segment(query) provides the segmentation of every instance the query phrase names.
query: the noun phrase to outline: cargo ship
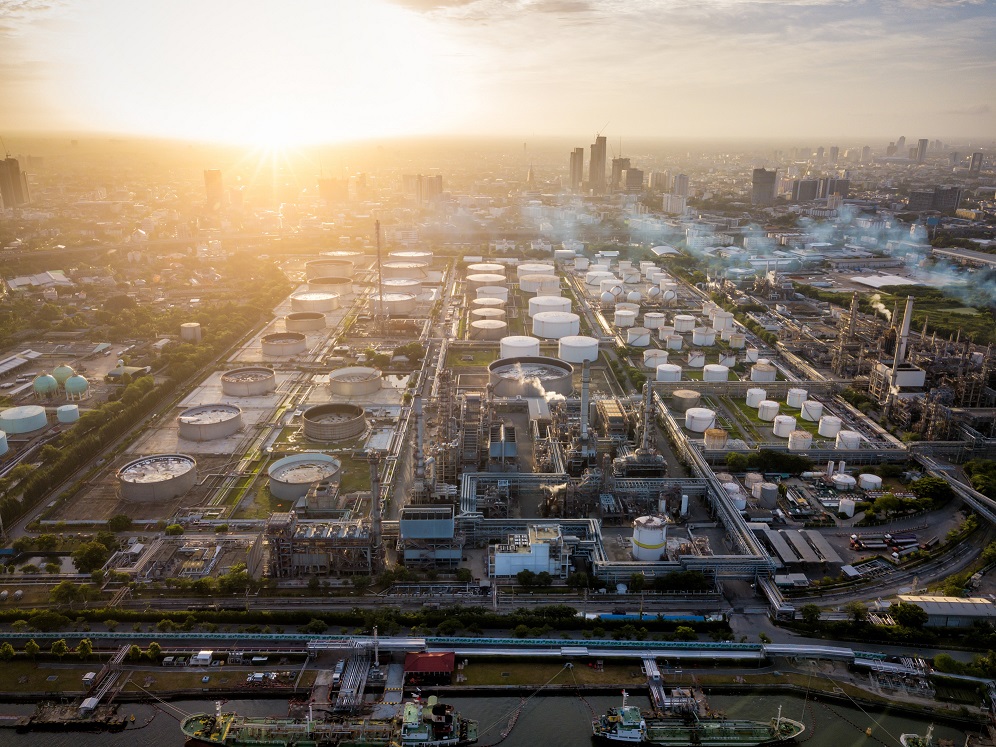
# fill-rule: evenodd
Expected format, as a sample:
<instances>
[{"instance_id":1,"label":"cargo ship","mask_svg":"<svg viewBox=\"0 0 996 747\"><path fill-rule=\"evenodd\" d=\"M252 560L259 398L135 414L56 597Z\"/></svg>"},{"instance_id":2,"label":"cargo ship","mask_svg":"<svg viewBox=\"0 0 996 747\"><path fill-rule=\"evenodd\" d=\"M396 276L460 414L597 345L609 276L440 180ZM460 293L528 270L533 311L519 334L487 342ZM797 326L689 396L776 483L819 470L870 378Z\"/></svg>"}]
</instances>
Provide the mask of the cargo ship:
<instances>
[{"instance_id":1,"label":"cargo ship","mask_svg":"<svg viewBox=\"0 0 996 747\"><path fill-rule=\"evenodd\" d=\"M438 702L435 696L430 696L424 704L419 700L405 703L400 718L382 719L361 718L325 721L309 717L304 719L241 716L234 713L222 713L219 702L215 714L196 714L184 719L180 726L190 747L460 747L477 743L477 722L460 716L451 705Z\"/></svg>"},{"instance_id":2,"label":"cargo ship","mask_svg":"<svg viewBox=\"0 0 996 747\"><path fill-rule=\"evenodd\" d=\"M805 725L798 721L782 717L780 708L777 717L768 722L761 722L720 718L699 718L694 714L661 717L645 716L638 707L627 705L625 692L622 707L610 708L606 714L592 721L593 740L596 744L615 745L620 743L666 745L677 747L750 747L791 741L805 731Z\"/></svg>"}]
</instances>

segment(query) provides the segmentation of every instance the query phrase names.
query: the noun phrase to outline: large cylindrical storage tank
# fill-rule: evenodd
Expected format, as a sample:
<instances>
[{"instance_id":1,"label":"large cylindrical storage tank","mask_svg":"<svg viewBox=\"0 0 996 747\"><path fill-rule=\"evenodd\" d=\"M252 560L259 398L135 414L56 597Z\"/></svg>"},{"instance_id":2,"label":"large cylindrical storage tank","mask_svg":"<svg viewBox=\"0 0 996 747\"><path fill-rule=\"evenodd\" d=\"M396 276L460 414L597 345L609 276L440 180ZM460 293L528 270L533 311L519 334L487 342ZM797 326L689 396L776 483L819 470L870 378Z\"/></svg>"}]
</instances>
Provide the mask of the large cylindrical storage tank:
<instances>
[{"instance_id":1,"label":"large cylindrical storage tank","mask_svg":"<svg viewBox=\"0 0 996 747\"><path fill-rule=\"evenodd\" d=\"M735 367L737 362L736 354L720 352L718 356L718 363L729 368Z\"/></svg>"},{"instance_id":2,"label":"large cylindrical storage tank","mask_svg":"<svg viewBox=\"0 0 996 747\"><path fill-rule=\"evenodd\" d=\"M337 293L322 291L306 291L293 294L290 297L292 312L314 311L324 313L333 311L339 308L340 302L340 298Z\"/></svg>"},{"instance_id":3,"label":"large cylindrical storage tank","mask_svg":"<svg viewBox=\"0 0 996 747\"><path fill-rule=\"evenodd\" d=\"M668 335L664 340L667 350L681 350L683 345L683 340L681 336L676 334Z\"/></svg>"},{"instance_id":4,"label":"large cylindrical storage tank","mask_svg":"<svg viewBox=\"0 0 996 747\"><path fill-rule=\"evenodd\" d=\"M334 259L347 259L351 261L355 264L360 264L364 255L362 251L338 249L337 250L333 250L321 252L321 256Z\"/></svg>"},{"instance_id":5,"label":"large cylindrical storage tank","mask_svg":"<svg viewBox=\"0 0 996 747\"><path fill-rule=\"evenodd\" d=\"M550 264L531 262L525 263L521 263L516 266L516 274L519 279L527 275L533 274L544 275L555 275L555 267Z\"/></svg>"},{"instance_id":6,"label":"large cylindrical storage tank","mask_svg":"<svg viewBox=\"0 0 996 747\"><path fill-rule=\"evenodd\" d=\"M295 500L305 497L312 486L322 482L338 480L341 470L341 463L332 456L319 452L304 452L279 459L271 464L267 470L269 489L272 496L280 500Z\"/></svg>"},{"instance_id":7,"label":"large cylindrical storage tank","mask_svg":"<svg viewBox=\"0 0 996 747\"><path fill-rule=\"evenodd\" d=\"M423 262L430 265L433 260L434 256L432 251L423 249L412 250L412 249L400 250L390 252L388 256L391 260L403 260Z\"/></svg>"},{"instance_id":8,"label":"large cylindrical storage tank","mask_svg":"<svg viewBox=\"0 0 996 747\"><path fill-rule=\"evenodd\" d=\"M746 359L748 363L754 363L758 361L760 353L759 349L755 348L747 348L746 353Z\"/></svg>"},{"instance_id":9,"label":"large cylindrical storage tank","mask_svg":"<svg viewBox=\"0 0 996 747\"><path fill-rule=\"evenodd\" d=\"M692 408L697 407L701 399L700 393L694 390L679 389L673 392L670 407L673 411L683 413Z\"/></svg>"},{"instance_id":10,"label":"large cylindrical storage tank","mask_svg":"<svg viewBox=\"0 0 996 747\"><path fill-rule=\"evenodd\" d=\"M532 316L532 332L534 336L545 339L559 339L566 336L575 336L579 334L580 328L580 315L568 312L544 311Z\"/></svg>"},{"instance_id":11,"label":"large cylindrical storage tank","mask_svg":"<svg viewBox=\"0 0 996 747\"><path fill-rule=\"evenodd\" d=\"M711 328L699 327L694 329L692 335L692 344L700 346L711 346L715 344L716 332L715 330Z\"/></svg>"},{"instance_id":12,"label":"large cylindrical storage tank","mask_svg":"<svg viewBox=\"0 0 996 747\"><path fill-rule=\"evenodd\" d=\"M659 365L668 362L668 351L653 348L643 351L643 357L644 365L648 368L655 369Z\"/></svg>"},{"instance_id":13,"label":"large cylindrical storage tank","mask_svg":"<svg viewBox=\"0 0 996 747\"><path fill-rule=\"evenodd\" d=\"M466 269L467 274L489 273L490 274L507 275L506 266L501 264L495 263L480 262L469 264Z\"/></svg>"},{"instance_id":14,"label":"large cylindrical storage tank","mask_svg":"<svg viewBox=\"0 0 996 747\"><path fill-rule=\"evenodd\" d=\"M532 317L541 312L547 311L570 312L572 307L571 300L565 297L539 295L529 299L527 312L528 316Z\"/></svg>"},{"instance_id":15,"label":"large cylindrical storage tank","mask_svg":"<svg viewBox=\"0 0 996 747\"><path fill-rule=\"evenodd\" d=\"M831 480L835 489L840 492L852 492L856 485L856 481L853 476L845 474L836 474L832 476Z\"/></svg>"},{"instance_id":16,"label":"large cylindrical storage tank","mask_svg":"<svg viewBox=\"0 0 996 747\"><path fill-rule=\"evenodd\" d=\"M796 421L795 417L787 415L776 415L773 420L773 426L772 430L774 435L783 438L788 438L792 431L796 430Z\"/></svg>"},{"instance_id":17,"label":"large cylindrical storage tank","mask_svg":"<svg viewBox=\"0 0 996 747\"><path fill-rule=\"evenodd\" d=\"M592 270L586 273L585 280L586 285L600 288L600 285L603 280L617 280L613 274L614 273L598 270Z\"/></svg>"},{"instance_id":18,"label":"large cylindrical storage tank","mask_svg":"<svg viewBox=\"0 0 996 747\"><path fill-rule=\"evenodd\" d=\"M665 340L669 337L675 334L673 325L664 325L658 329L658 336L660 340Z\"/></svg>"},{"instance_id":19,"label":"large cylindrical storage tank","mask_svg":"<svg viewBox=\"0 0 996 747\"><path fill-rule=\"evenodd\" d=\"M378 392L381 388L382 382L382 372L376 368L356 366L337 369L330 372L329 377L329 386L331 394L350 397L368 395Z\"/></svg>"},{"instance_id":20,"label":"large cylindrical storage tank","mask_svg":"<svg viewBox=\"0 0 996 747\"><path fill-rule=\"evenodd\" d=\"M56 413L58 422L64 424L69 424L77 422L80 417L79 406L75 404L68 404L56 407Z\"/></svg>"},{"instance_id":21,"label":"large cylindrical storage tank","mask_svg":"<svg viewBox=\"0 0 996 747\"><path fill-rule=\"evenodd\" d=\"M502 287L506 280L504 276L492 273L479 273L468 275L466 279L469 290L478 295L476 292L485 287Z\"/></svg>"},{"instance_id":22,"label":"large cylindrical storage tank","mask_svg":"<svg viewBox=\"0 0 996 747\"><path fill-rule=\"evenodd\" d=\"M487 308L497 308L502 309L506 306L507 301L500 298L494 298L480 297L472 300L470 304L472 309Z\"/></svg>"},{"instance_id":23,"label":"large cylindrical storage tank","mask_svg":"<svg viewBox=\"0 0 996 747\"><path fill-rule=\"evenodd\" d=\"M560 293L560 280L556 275L529 274L521 277L519 280L520 291L527 293L534 293L544 295L555 295Z\"/></svg>"},{"instance_id":24,"label":"large cylindrical storage tank","mask_svg":"<svg viewBox=\"0 0 996 747\"><path fill-rule=\"evenodd\" d=\"M325 329L326 325L326 320L325 315L320 312L294 312L284 317L285 329L292 332L302 332L317 331Z\"/></svg>"},{"instance_id":25,"label":"large cylindrical storage tank","mask_svg":"<svg viewBox=\"0 0 996 747\"><path fill-rule=\"evenodd\" d=\"M842 425L842 420L835 416L826 415L819 419L818 432L819 435L827 438L834 437L841 431Z\"/></svg>"},{"instance_id":26,"label":"large cylindrical storage tank","mask_svg":"<svg viewBox=\"0 0 996 747\"><path fill-rule=\"evenodd\" d=\"M352 277L354 270L354 264L350 259L329 257L310 261L305 264L305 273L306 277L309 281L317 278L328 277L344 277L348 278Z\"/></svg>"},{"instance_id":27,"label":"large cylindrical storage tank","mask_svg":"<svg viewBox=\"0 0 996 747\"><path fill-rule=\"evenodd\" d=\"M627 329L627 344L636 347L646 347L650 345L651 332L647 328L641 327L631 327Z\"/></svg>"},{"instance_id":28,"label":"large cylindrical storage tank","mask_svg":"<svg viewBox=\"0 0 996 747\"><path fill-rule=\"evenodd\" d=\"M17 435L32 432L46 427L48 423L45 409L37 405L27 405L0 410L0 429L9 435Z\"/></svg>"},{"instance_id":29,"label":"large cylindrical storage tank","mask_svg":"<svg viewBox=\"0 0 996 747\"><path fill-rule=\"evenodd\" d=\"M381 268L381 273L383 278L408 278L425 279L427 276L426 270L430 267L428 263L423 261L401 260L395 260L382 263ZM495 276L504 280L504 276L500 275Z\"/></svg>"},{"instance_id":30,"label":"large cylindrical storage tank","mask_svg":"<svg viewBox=\"0 0 996 747\"><path fill-rule=\"evenodd\" d=\"M535 337L520 335L503 337L500 342L500 350L499 354L501 358L537 357L540 353L540 340Z\"/></svg>"},{"instance_id":31,"label":"large cylindrical storage tank","mask_svg":"<svg viewBox=\"0 0 996 747\"><path fill-rule=\"evenodd\" d=\"M742 333L737 333L735 332L730 335L729 344L732 349L744 349L746 342L746 336Z\"/></svg>"},{"instance_id":32,"label":"large cylindrical storage tank","mask_svg":"<svg viewBox=\"0 0 996 747\"><path fill-rule=\"evenodd\" d=\"M242 410L237 406L225 404L208 404L188 408L177 417L179 437L191 441L207 441L229 437L238 432L242 427Z\"/></svg>"},{"instance_id":33,"label":"large cylindrical storage tank","mask_svg":"<svg viewBox=\"0 0 996 747\"><path fill-rule=\"evenodd\" d=\"M733 482L723 483L723 489L737 511L742 511L746 509L747 505L746 495L737 483Z\"/></svg>"},{"instance_id":34,"label":"large cylindrical storage tank","mask_svg":"<svg viewBox=\"0 0 996 747\"><path fill-rule=\"evenodd\" d=\"M621 281L613 276L613 277L601 279L598 285L599 292L610 292L613 296L618 297L622 296L624 292L624 287Z\"/></svg>"},{"instance_id":35,"label":"large cylindrical storage tank","mask_svg":"<svg viewBox=\"0 0 996 747\"><path fill-rule=\"evenodd\" d=\"M773 421L778 414L779 410L779 403L771 400L764 400L758 404L758 418L765 421Z\"/></svg>"},{"instance_id":36,"label":"large cylindrical storage tank","mask_svg":"<svg viewBox=\"0 0 996 747\"><path fill-rule=\"evenodd\" d=\"M665 326L666 322L666 315L659 312L648 312L644 314L643 322L646 328L654 330L658 330Z\"/></svg>"},{"instance_id":37,"label":"large cylindrical storage tank","mask_svg":"<svg viewBox=\"0 0 996 747\"><path fill-rule=\"evenodd\" d=\"M490 382L496 397L541 397L553 392L567 396L573 392L573 367L570 363L554 358L537 356L533 357L504 358L496 361L488 366Z\"/></svg>"},{"instance_id":38,"label":"large cylindrical storage tank","mask_svg":"<svg viewBox=\"0 0 996 747\"><path fill-rule=\"evenodd\" d=\"M801 416L803 420L815 422L819 421L823 414L824 407L821 402L814 400L807 400L802 403L801 412Z\"/></svg>"},{"instance_id":39,"label":"large cylindrical storage tank","mask_svg":"<svg viewBox=\"0 0 996 747\"><path fill-rule=\"evenodd\" d=\"M470 318L472 322L486 319L495 320L504 320L506 315L504 310L500 308L488 307L474 309L470 314Z\"/></svg>"},{"instance_id":40,"label":"large cylindrical storage tank","mask_svg":"<svg viewBox=\"0 0 996 747\"><path fill-rule=\"evenodd\" d=\"M414 278L390 278L382 281L383 289L385 293L406 293L418 296L423 292L422 280Z\"/></svg>"},{"instance_id":41,"label":"large cylindrical storage tank","mask_svg":"<svg viewBox=\"0 0 996 747\"><path fill-rule=\"evenodd\" d=\"M725 430L718 428L710 428L705 431L704 436L704 448L715 450L725 448L728 441L728 434Z\"/></svg>"},{"instance_id":42,"label":"large cylindrical storage tank","mask_svg":"<svg viewBox=\"0 0 996 747\"><path fill-rule=\"evenodd\" d=\"M883 484L883 480L880 476L873 474L865 473L859 475L858 484L861 489L868 490L880 490Z\"/></svg>"},{"instance_id":43,"label":"large cylindrical storage tank","mask_svg":"<svg viewBox=\"0 0 996 747\"><path fill-rule=\"evenodd\" d=\"M304 411L302 415L303 429L306 437L310 440L328 442L349 439L361 435L366 429L365 411L361 406L350 404L322 404L311 407Z\"/></svg>"},{"instance_id":44,"label":"large cylindrical storage tank","mask_svg":"<svg viewBox=\"0 0 996 747\"><path fill-rule=\"evenodd\" d=\"M787 393L786 399L786 403L790 408L800 409L803 402L808 398L808 391L800 388L790 388Z\"/></svg>"},{"instance_id":45,"label":"large cylindrical storage tank","mask_svg":"<svg viewBox=\"0 0 996 747\"><path fill-rule=\"evenodd\" d=\"M777 375L776 367L769 363L756 363L751 367L750 380L756 382L768 383L776 381Z\"/></svg>"},{"instance_id":46,"label":"large cylindrical storage tank","mask_svg":"<svg viewBox=\"0 0 996 747\"><path fill-rule=\"evenodd\" d=\"M554 249L554 260L564 262L574 260L577 256L573 249Z\"/></svg>"},{"instance_id":47,"label":"large cylindrical storage tank","mask_svg":"<svg viewBox=\"0 0 996 747\"><path fill-rule=\"evenodd\" d=\"M721 310L716 312L713 318L713 327L719 331L730 330L734 329L734 315L730 312Z\"/></svg>"},{"instance_id":48,"label":"large cylindrical storage tank","mask_svg":"<svg viewBox=\"0 0 996 747\"><path fill-rule=\"evenodd\" d=\"M476 298L497 298L507 303L509 296L509 291L507 287L500 286L494 285L496 286L481 286L476 289Z\"/></svg>"},{"instance_id":49,"label":"large cylindrical storage tank","mask_svg":"<svg viewBox=\"0 0 996 747\"><path fill-rule=\"evenodd\" d=\"M759 388L751 388L747 390L746 397L746 402L747 406L754 408L758 407L762 401L766 399L766 390Z\"/></svg>"},{"instance_id":50,"label":"large cylindrical storage tank","mask_svg":"<svg viewBox=\"0 0 996 747\"><path fill-rule=\"evenodd\" d=\"M639 304L632 303L628 302L618 302L616 305L616 312L620 311L633 312L634 314L638 314L640 310Z\"/></svg>"},{"instance_id":51,"label":"large cylindrical storage tank","mask_svg":"<svg viewBox=\"0 0 996 747\"><path fill-rule=\"evenodd\" d=\"M598 340L592 337L584 336L567 336L560 339L558 343L558 357L562 360L574 364L580 364L586 361L595 361L598 357Z\"/></svg>"},{"instance_id":52,"label":"large cylindrical storage tank","mask_svg":"<svg viewBox=\"0 0 996 747\"><path fill-rule=\"evenodd\" d=\"M246 367L231 370L223 374L221 378L222 391L224 395L235 397L259 396L271 393L276 389L276 382L274 370L263 367Z\"/></svg>"},{"instance_id":53,"label":"large cylindrical storage tank","mask_svg":"<svg viewBox=\"0 0 996 747\"><path fill-rule=\"evenodd\" d=\"M662 518L653 516L644 516L634 519L632 541L632 555L635 561L654 562L659 561L666 550L666 523Z\"/></svg>"},{"instance_id":54,"label":"large cylindrical storage tank","mask_svg":"<svg viewBox=\"0 0 996 747\"><path fill-rule=\"evenodd\" d=\"M0 456L1 456L7 453L9 449L7 438L7 434L0 430Z\"/></svg>"},{"instance_id":55,"label":"large cylindrical storage tank","mask_svg":"<svg viewBox=\"0 0 996 747\"><path fill-rule=\"evenodd\" d=\"M663 382L676 382L681 380L682 369L680 365L669 363L657 364L656 371L656 381Z\"/></svg>"},{"instance_id":56,"label":"large cylindrical storage tank","mask_svg":"<svg viewBox=\"0 0 996 747\"><path fill-rule=\"evenodd\" d=\"M779 495L778 484L770 482L764 482L756 484L752 490L752 494L757 500L761 507L769 510L776 508ZM791 436L790 438L790 449L791 447Z\"/></svg>"},{"instance_id":57,"label":"large cylindrical storage tank","mask_svg":"<svg viewBox=\"0 0 996 747\"><path fill-rule=\"evenodd\" d=\"M724 382L728 380L729 374L729 367L716 364L706 364L703 369L703 381L710 382Z\"/></svg>"},{"instance_id":58,"label":"large cylindrical storage tank","mask_svg":"<svg viewBox=\"0 0 996 747\"><path fill-rule=\"evenodd\" d=\"M318 292L326 292L335 294L341 297L349 297L353 295L353 282L351 278L335 276L336 277L327 277L315 278L308 281L308 290Z\"/></svg>"},{"instance_id":59,"label":"large cylindrical storage tank","mask_svg":"<svg viewBox=\"0 0 996 747\"><path fill-rule=\"evenodd\" d=\"M641 282L641 275L638 270L631 269L626 270L621 270L621 273L624 283L632 285Z\"/></svg>"},{"instance_id":60,"label":"large cylindrical storage tank","mask_svg":"<svg viewBox=\"0 0 996 747\"><path fill-rule=\"evenodd\" d=\"M690 431L699 433L703 433L715 425L716 417L715 412L707 408L692 407L685 411L685 428Z\"/></svg>"},{"instance_id":61,"label":"large cylindrical storage tank","mask_svg":"<svg viewBox=\"0 0 996 747\"><path fill-rule=\"evenodd\" d=\"M266 335L261 338L262 355L284 357L299 355L308 351L307 340L304 334L297 332L285 332L281 333L273 333Z\"/></svg>"},{"instance_id":62,"label":"large cylindrical storage tank","mask_svg":"<svg viewBox=\"0 0 996 747\"><path fill-rule=\"evenodd\" d=\"M674 316L674 327L676 332L681 333L685 333L693 331L695 327L695 316L683 314L679 314Z\"/></svg>"},{"instance_id":63,"label":"large cylindrical storage tank","mask_svg":"<svg viewBox=\"0 0 996 747\"><path fill-rule=\"evenodd\" d=\"M588 257L579 256L574 259L575 269L580 272L584 272L588 269L590 261Z\"/></svg>"},{"instance_id":64,"label":"large cylindrical storage tank","mask_svg":"<svg viewBox=\"0 0 996 747\"><path fill-rule=\"evenodd\" d=\"M501 339L507 335L508 331L508 324L504 321L493 319L487 319L471 322L469 335L471 339L486 341L496 341Z\"/></svg>"},{"instance_id":65,"label":"large cylindrical storage tank","mask_svg":"<svg viewBox=\"0 0 996 747\"><path fill-rule=\"evenodd\" d=\"M705 364L705 353L698 351L690 351L688 355L688 366L695 368L702 368Z\"/></svg>"},{"instance_id":66,"label":"large cylindrical storage tank","mask_svg":"<svg viewBox=\"0 0 996 747\"><path fill-rule=\"evenodd\" d=\"M382 296L378 293L374 293L370 296L372 308L390 317L399 317L408 316L415 312L418 300L414 294L408 293L389 293L385 291Z\"/></svg>"},{"instance_id":67,"label":"large cylindrical storage tank","mask_svg":"<svg viewBox=\"0 0 996 747\"><path fill-rule=\"evenodd\" d=\"M834 446L838 449L851 450L860 448L862 439L859 433L849 430L842 430L837 433Z\"/></svg>"},{"instance_id":68,"label":"large cylindrical storage tank","mask_svg":"<svg viewBox=\"0 0 996 747\"><path fill-rule=\"evenodd\" d=\"M182 496L196 484L197 479L196 462L192 456L181 454L158 454L137 459L126 464L116 473L121 498L125 501L146 503L167 501Z\"/></svg>"},{"instance_id":69,"label":"large cylindrical storage tank","mask_svg":"<svg viewBox=\"0 0 996 747\"><path fill-rule=\"evenodd\" d=\"M193 343L199 343L202 338L202 334L201 325L196 322L188 322L180 325L180 337L182 341Z\"/></svg>"}]
</instances>

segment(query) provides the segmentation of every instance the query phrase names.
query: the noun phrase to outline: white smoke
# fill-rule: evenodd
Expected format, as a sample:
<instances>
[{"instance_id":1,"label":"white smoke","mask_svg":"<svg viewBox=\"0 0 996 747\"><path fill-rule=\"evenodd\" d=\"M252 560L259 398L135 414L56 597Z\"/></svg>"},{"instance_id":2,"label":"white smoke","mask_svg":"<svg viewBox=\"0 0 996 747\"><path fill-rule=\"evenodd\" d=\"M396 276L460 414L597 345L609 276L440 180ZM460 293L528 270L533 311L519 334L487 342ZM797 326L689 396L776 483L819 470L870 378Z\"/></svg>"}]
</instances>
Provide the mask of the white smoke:
<instances>
[{"instance_id":1,"label":"white smoke","mask_svg":"<svg viewBox=\"0 0 996 747\"><path fill-rule=\"evenodd\" d=\"M876 293L870 297L871 306L876 310L883 314L888 321L892 322L892 313L882 302L880 294Z\"/></svg>"}]
</instances>

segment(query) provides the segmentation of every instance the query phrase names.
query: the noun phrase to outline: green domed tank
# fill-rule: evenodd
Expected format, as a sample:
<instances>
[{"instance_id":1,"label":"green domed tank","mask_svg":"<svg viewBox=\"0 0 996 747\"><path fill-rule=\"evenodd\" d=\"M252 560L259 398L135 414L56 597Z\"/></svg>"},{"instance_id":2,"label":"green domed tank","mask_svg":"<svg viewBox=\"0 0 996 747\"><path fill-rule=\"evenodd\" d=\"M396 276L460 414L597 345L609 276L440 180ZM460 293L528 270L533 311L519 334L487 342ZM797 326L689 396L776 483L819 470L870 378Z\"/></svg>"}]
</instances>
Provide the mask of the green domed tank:
<instances>
[{"instance_id":1,"label":"green domed tank","mask_svg":"<svg viewBox=\"0 0 996 747\"><path fill-rule=\"evenodd\" d=\"M41 395L47 395L54 394L58 389L58 383L54 376L46 373L42 373L34 379L33 388L35 393Z\"/></svg>"},{"instance_id":2,"label":"green domed tank","mask_svg":"<svg viewBox=\"0 0 996 747\"><path fill-rule=\"evenodd\" d=\"M52 374L60 387L64 386L67 380L75 374L75 372L73 368L66 364L62 364L55 368Z\"/></svg>"},{"instance_id":3,"label":"green domed tank","mask_svg":"<svg viewBox=\"0 0 996 747\"><path fill-rule=\"evenodd\" d=\"M76 395L83 395L88 389L88 380L81 375L75 374L65 381L65 389L67 394Z\"/></svg>"}]
</instances>

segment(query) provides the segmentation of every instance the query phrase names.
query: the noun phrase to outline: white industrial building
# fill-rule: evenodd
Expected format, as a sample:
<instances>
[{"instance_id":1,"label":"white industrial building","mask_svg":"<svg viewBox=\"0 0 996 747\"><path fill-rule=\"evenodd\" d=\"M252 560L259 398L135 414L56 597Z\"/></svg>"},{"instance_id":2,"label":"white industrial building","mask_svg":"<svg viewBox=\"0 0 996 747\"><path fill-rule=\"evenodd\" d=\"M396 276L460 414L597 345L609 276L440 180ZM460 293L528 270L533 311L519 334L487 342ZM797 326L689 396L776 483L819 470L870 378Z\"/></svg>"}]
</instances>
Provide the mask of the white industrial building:
<instances>
[{"instance_id":1,"label":"white industrial building","mask_svg":"<svg viewBox=\"0 0 996 747\"><path fill-rule=\"evenodd\" d=\"M558 524L538 524L528 526L526 533L509 534L507 544L494 545L489 548L488 563L488 574L494 578L506 578L513 577L521 571L528 570L537 573L546 572L557 578L567 578L570 566L570 547L565 541Z\"/></svg>"}]
</instances>

